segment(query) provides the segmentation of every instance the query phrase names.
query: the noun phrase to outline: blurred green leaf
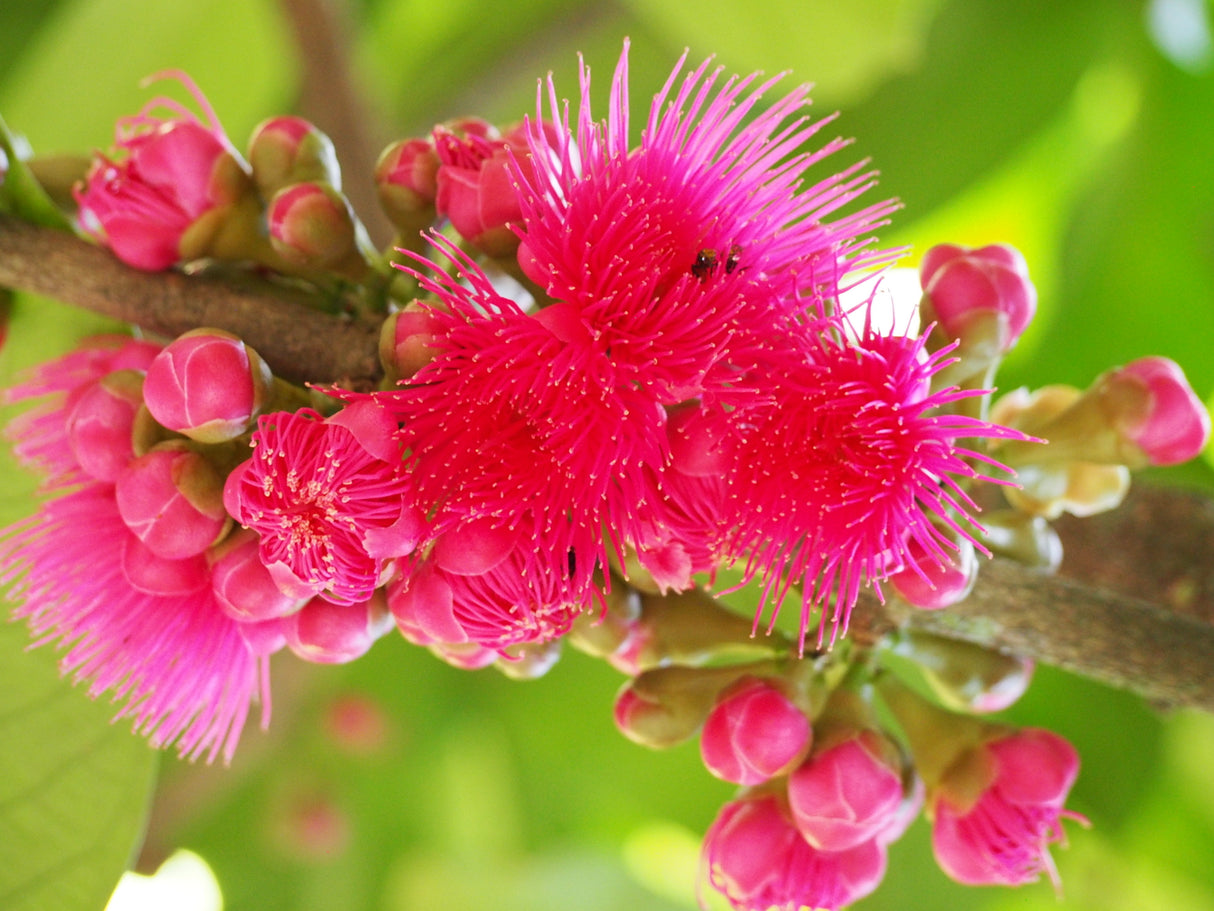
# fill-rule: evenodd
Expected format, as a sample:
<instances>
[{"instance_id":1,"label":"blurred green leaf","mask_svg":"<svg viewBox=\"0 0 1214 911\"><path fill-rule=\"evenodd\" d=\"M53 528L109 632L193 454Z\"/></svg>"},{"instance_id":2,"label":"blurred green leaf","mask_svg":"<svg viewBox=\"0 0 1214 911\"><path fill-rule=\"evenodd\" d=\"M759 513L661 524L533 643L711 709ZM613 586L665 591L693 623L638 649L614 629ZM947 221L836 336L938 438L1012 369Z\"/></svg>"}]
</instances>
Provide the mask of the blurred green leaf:
<instances>
[{"instance_id":1,"label":"blurred green leaf","mask_svg":"<svg viewBox=\"0 0 1214 911\"><path fill-rule=\"evenodd\" d=\"M0 905L8 911L97 911L102 908L140 843L155 772L155 754L142 739L132 735L127 724L109 724L112 706L90 701L80 689L66 686L56 672L53 652L45 648L32 653L22 650L29 638L23 626L5 623L0 630L0 741L7 746L0 754Z\"/></svg>"},{"instance_id":2,"label":"blurred green leaf","mask_svg":"<svg viewBox=\"0 0 1214 911\"><path fill-rule=\"evenodd\" d=\"M19 151L17 139L10 131L4 119L0 116L0 151L4 159L0 168L0 211L5 211L25 220L49 227L70 229L69 223L42 188L25 163Z\"/></svg>"}]
</instances>

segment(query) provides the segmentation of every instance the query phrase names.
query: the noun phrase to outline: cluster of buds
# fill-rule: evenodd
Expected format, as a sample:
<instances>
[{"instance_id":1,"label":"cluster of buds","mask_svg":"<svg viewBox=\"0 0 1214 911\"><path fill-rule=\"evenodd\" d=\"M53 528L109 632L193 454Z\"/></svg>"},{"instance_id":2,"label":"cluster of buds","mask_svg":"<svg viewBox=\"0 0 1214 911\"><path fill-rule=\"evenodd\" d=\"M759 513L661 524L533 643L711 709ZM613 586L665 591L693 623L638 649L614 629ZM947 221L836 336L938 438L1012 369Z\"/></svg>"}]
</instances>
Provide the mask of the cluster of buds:
<instances>
[{"instance_id":1,"label":"cluster of buds","mask_svg":"<svg viewBox=\"0 0 1214 911\"><path fill-rule=\"evenodd\" d=\"M1131 468L1186 460L1205 444L1210 421L1174 364L1153 357L1102 376L1088 393L1051 389L990 399L995 369L1031 321L1037 298L1021 255L1006 246L934 248L923 258L919 332L877 330L870 316L882 269L896 257L864 238L897 208L885 201L828 221L873 184L856 166L804 188L804 171L845 143L801 151L820 126L806 119L804 86L751 117L769 83L722 78L706 63L668 81L635 148L628 137L626 53L614 76L609 118L592 119L586 70L576 125L556 106L504 131L471 117L390 146L375 169L380 201L399 231L396 253L373 254L344 194L331 143L307 121L283 116L261 124L242 159L187 79L206 120L164 99L119 125L117 159L100 156L77 194L80 224L136 268L160 269L205 259L247 264L359 296L349 316L379 324L383 389L307 391L279 380L240 338L205 328L165 343L107 339L39 369L12 397L55 396L11 425L19 456L62 495L0 535L0 578L40 639L72 642L63 664L99 693L113 687L150 740L190 755L231 756L252 701L269 706L268 656L285 648L309 662L350 662L390 629L462 669L494 665L515 678L537 677L551 667L566 639L630 677L615 704L616 725L637 743L663 748L699 735L705 768L744 789L710 827L703 850L708 879L738 909L842 907L877 887L889 848L923 807L942 869L961 882L1019 884L1049 872L1078 758L1061 737L974 717L1004 708L1025 690L1033 666L1020 659L910 633L860 646L843 638L862 589L886 590L918 609L946 609L971 591L981 555L999 553L1048 571L1061 556L1047 519L1116 505ZM753 595L751 620L716 602L725 579ZM925 702L896 681L909 663L936 700ZM800 603L792 631L778 627L788 598Z\"/></svg>"},{"instance_id":2,"label":"cluster of buds","mask_svg":"<svg viewBox=\"0 0 1214 911\"><path fill-rule=\"evenodd\" d=\"M236 150L204 96L183 73L170 72L154 77L180 80L205 115L205 120L169 98L155 98L138 114L118 122L115 158L99 155L75 193L81 226L111 248L120 259L137 268L154 271L205 259L249 263L286 274L323 281L332 275L356 282L367 280L374 254L362 227L342 191L340 169L331 140L306 120L290 116L272 117L253 130L246 159Z\"/></svg>"}]
</instances>

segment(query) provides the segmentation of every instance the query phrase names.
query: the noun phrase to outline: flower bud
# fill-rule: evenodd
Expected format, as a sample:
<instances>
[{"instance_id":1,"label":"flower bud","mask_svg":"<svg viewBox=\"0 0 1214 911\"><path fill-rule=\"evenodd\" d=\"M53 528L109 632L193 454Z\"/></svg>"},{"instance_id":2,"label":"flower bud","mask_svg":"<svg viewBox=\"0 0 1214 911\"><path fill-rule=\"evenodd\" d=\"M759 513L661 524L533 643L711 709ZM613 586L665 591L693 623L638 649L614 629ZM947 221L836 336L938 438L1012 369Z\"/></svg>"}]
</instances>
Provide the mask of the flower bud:
<instances>
[{"instance_id":1,"label":"flower bud","mask_svg":"<svg viewBox=\"0 0 1214 911\"><path fill-rule=\"evenodd\" d=\"M934 318L948 338L961 340L963 348L977 344L988 345L1000 354L1012 348L1033 317L1037 301L1036 290L1029 278L1027 266L1022 255L1009 245L997 244L976 249L944 243L927 251L920 268L920 275L925 301L930 307L929 319Z\"/></svg>"},{"instance_id":2,"label":"flower bud","mask_svg":"<svg viewBox=\"0 0 1214 911\"><path fill-rule=\"evenodd\" d=\"M203 590L209 582L209 573L205 556L197 555L182 559L172 559L158 556L146 547L135 535L131 534L124 543L122 555L122 572L132 587L146 594L168 597L189 595Z\"/></svg>"},{"instance_id":3,"label":"flower bud","mask_svg":"<svg viewBox=\"0 0 1214 911\"><path fill-rule=\"evenodd\" d=\"M670 747L693 736L703 723L713 705L718 692L738 678L761 669L755 665L708 668L694 668L675 665L649 670L641 674L624 687L617 697L613 717L622 734L637 743L657 749Z\"/></svg>"},{"instance_id":4,"label":"flower bud","mask_svg":"<svg viewBox=\"0 0 1214 911\"><path fill-rule=\"evenodd\" d=\"M259 657L266 657L276 653L287 646L286 630L287 622L284 618L274 618L270 620L242 622L237 623L237 631L252 655Z\"/></svg>"},{"instance_id":5,"label":"flower bud","mask_svg":"<svg viewBox=\"0 0 1214 911\"><path fill-rule=\"evenodd\" d=\"M181 559L202 553L220 536L229 521L222 502L223 483L217 472L206 459L180 442L168 442L160 445L128 464L116 480L116 499L119 512L127 526L153 553L166 558Z\"/></svg>"},{"instance_id":6,"label":"flower bud","mask_svg":"<svg viewBox=\"0 0 1214 911\"><path fill-rule=\"evenodd\" d=\"M217 601L226 614L244 625L254 624L287 616L299 610L305 602L282 591L260 558L258 536L251 531L239 530L212 552L211 578L213 590Z\"/></svg>"},{"instance_id":7,"label":"flower bud","mask_svg":"<svg viewBox=\"0 0 1214 911\"><path fill-rule=\"evenodd\" d=\"M101 481L114 482L134 456L132 433L136 413L142 401L143 374L132 370L121 370L110 373L91 384L80 393L68 416L66 426L69 445L80 467L90 476Z\"/></svg>"},{"instance_id":8,"label":"flower bud","mask_svg":"<svg viewBox=\"0 0 1214 911\"><path fill-rule=\"evenodd\" d=\"M540 678L555 666L561 655L562 645L560 638L543 642L533 642L517 643L504 648L495 664L496 668L505 675L513 680L530 680Z\"/></svg>"},{"instance_id":9,"label":"flower bud","mask_svg":"<svg viewBox=\"0 0 1214 911\"><path fill-rule=\"evenodd\" d=\"M788 817L788 810L774 794L758 794L727 803L706 833L702 854L711 884L726 896L735 909L808 908L837 910L870 894L882 880L886 866L886 850L874 839L840 852L826 852L815 849L802 838Z\"/></svg>"},{"instance_id":10,"label":"flower bud","mask_svg":"<svg viewBox=\"0 0 1214 911\"><path fill-rule=\"evenodd\" d=\"M1046 574L1053 573L1061 563L1063 552L1061 540L1044 516L1030 515L1017 509L1003 509L984 514L981 539L992 553L1010 558L1030 568L1039 570Z\"/></svg>"},{"instance_id":11,"label":"flower bud","mask_svg":"<svg viewBox=\"0 0 1214 911\"><path fill-rule=\"evenodd\" d=\"M957 551L952 554L944 554L944 561L937 555L929 553L918 539L913 538L908 541L906 558L909 565L901 571L890 576L888 580L898 593L910 604L921 609L932 610L951 606L963 600L972 590L978 574L978 563L972 541L960 536L956 539Z\"/></svg>"},{"instance_id":12,"label":"flower bud","mask_svg":"<svg viewBox=\"0 0 1214 911\"><path fill-rule=\"evenodd\" d=\"M389 584L387 591L388 606L402 635L413 644L427 646L439 643L466 643L468 636L454 615L454 594L450 585L430 562L406 574L398 577Z\"/></svg>"},{"instance_id":13,"label":"flower bud","mask_svg":"<svg viewBox=\"0 0 1214 911\"><path fill-rule=\"evenodd\" d=\"M873 729L854 730L841 740L836 732L833 744L816 752L788 776L788 800L793 819L799 831L812 846L824 851L842 851L873 839L887 828L901 806L903 798L902 769L898 750L888 738Z\"/></svg>"},{"instance_id":14,"label":"flower bud","mask_svg":"<svg viewBox=\"0 0 1214 911\"><path fill-rule=\"evenodd\" d=\"M289 262L313 269L324 269L336 266L358 255L356 222L350 204L343 194L327 183L303 182L289 185L278 191L268 203L267 217L270 240L276 252Z\"/></svg>"},{"instance_id":15,"label":"flower bud","mask_svg":"<svg viewBox=\"0 0 1214 911\"><path fill-rule=\"evenodd\" d=\"M970 713L985 713L1003 711L1015 703L1026 690L1031 681L1035 665L1030 659L999 652L973 644L917 631L907 631L892 645L891 651L914 662L941 704L954 711Z\"/></svg>"},{"instance_id":16,"label":"flower bud","mask_svg":"<svg viewBox=\"0 0 1214 911\"><path fill-rule=\"evenodd\" d=\"M434 214L434 202L437 192L437 173L441 164L433 143L425 139L406 139L394 143L384 150L377 163L374 176L381 205L388 218L402 231L416 231L429 222Z\"/></svg>"},{"instance_id":17,"label":"flower bud","mask_svg":"<svg viewBox=\"0 0 1214 911\"><path fill-rule=\"evenodd\" d=\"M435 342L441 332L441 327L430 311L418 301L414 301L398 312L390 314L384 321L381 327L379 346L379 356L388 382L394 384L399 380L410 378L435 358L440 351Z\"/></svg>"},{"instance_id":18,"label":"flower bud","mask_svg":"<svg viewBox=\"0 0 1214 911\"><path fill-rule=\"evenodd\" d=\"M759 784L779 774L797 762L809 749L812 734L809 720L775 682L747 677L722 692L706 719L701 736L701 756L709 772L723 780L746 786Z\"/></svg>"},{"instance_id":19,"label":"flower bud","mask_svg":"<svg viewBox=\"0 0 1214 911\"><path fill-rule=\"evenodd\" d=\"M270 199L276 191L289 184L307 181L320 181L341 189L341 175L334 145L329 137L304 118L293 116L276 116L264 121L255 128L250 139L248 157L255 181L263 198Z\"/></svg>"},{"instance_id":20,"label":"flower bud","mask_svg":"<svg viewBox=\"0 0 1214 911\"><path fill-rule=\"evenodd\" d=\"M1009 406L999 403L1005 413L1010 410L1018 422L1035 424L1030 433L1049 439L1049 446L1030 447L1015 441L1000 448L998 457L1011 467L1083 461L1138 469L1151 465L1170 465L1190 459L1203 449L1211 432L1208 412L1192 390L1179 367L1166 358L1148 357L1102 374L1082 395L1052 393L1048 400L1041 391L1024 403L1016 400Z\"/></svg>"},{"instance_id":21,"label":"flower bud","mask_svg":"<svg viewBox=\"0 0 1214 911\"><path fill-rule=\"evenodd\" d=\"M257 353L234 335L215 329L198 329L184 334L167 346L150 364L144 386L144 399L153 417L166 428L203 443L219 443L235 438L246 431L270 396L272 379L269 369Z\"/></svg>"},{"instance_id":22,"label":"flower bud","mask_svg":"<svg viewBox=\"0 0 1214 911\"><path fill-rule=\"evenodd\" d=\"M1106 381L1111 387L1120 384L1141 385L1148 403L1135 414L1124 416L1119 425L1123 437L1139 449L1147 462L1157 466L1177 464L1193 458L1204 449L1211 432L1210 417L1202 402L1195 395L1181 369L1174 361L1161 357L1144 357L1106 375Z\"/></svg>"},{"instance_id":23,"label":"flower bud","mask_svg":"<svg viewBox=\"0 0 1214 911\"><path fill-rule=\"evenodd\" d=\"M287 619L285 629L288 647L299 657L315 663L333 664L349 662L365 654L374 642L392 626L382 591L378 590L368 601L351 604L337 604L320 597L315 597Z\"/></svg>"}]
</instances>

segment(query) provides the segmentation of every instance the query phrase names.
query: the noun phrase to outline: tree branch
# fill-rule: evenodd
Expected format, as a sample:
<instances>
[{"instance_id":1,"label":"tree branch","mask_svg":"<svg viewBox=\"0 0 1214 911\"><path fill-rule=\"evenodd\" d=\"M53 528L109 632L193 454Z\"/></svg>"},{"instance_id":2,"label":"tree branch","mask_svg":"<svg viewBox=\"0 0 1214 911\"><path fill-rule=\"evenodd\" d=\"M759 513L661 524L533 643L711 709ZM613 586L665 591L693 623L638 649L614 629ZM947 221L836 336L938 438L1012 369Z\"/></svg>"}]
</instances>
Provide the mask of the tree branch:
<instances>
[{"instance_id":1,"label":"tree branch","mask_svg":"<svg viewBox=\"0 0 1214 911\"><path fill-rule=\"evenodd\" d=\"M1214 503L1204 496L1150 487L1136 490L1122 508L1094 518L1056 523L1066 551L1061 575L1048 577L1000 559L984 566L976 589L964 603L943 612L917 611L865 595L853 616L851 634L863 641L903 625L1010 651L1136 692L1161 703L1214 710ZM140 272L127 267L104 250L65 234L0 215L0 285L60 299L170 337L203 325L229 330L247 340L281 377L297 382L371 383L378 374L375 329L315 311L306 292L261 279L240 283L227 277Z\"/></svg>"},{"instance_id":2,"label":"tree branch","mask_svg":"<svg viewBox=\"0 0 1214 911\"><path fill-rule=\"evenodd\" d=\"M60 231L36 226L0 213L0 286L64 301L168 337L202 326L227 330L241 337L263 357L275 374L292 382L338 383L353 388L372 384L380 374L377 328L318 311L322 299L301 289L249 275L243 278L204 274L187 276L177 272L147 273L126 266L108 251Z\"/></svg>"}]
</instances>

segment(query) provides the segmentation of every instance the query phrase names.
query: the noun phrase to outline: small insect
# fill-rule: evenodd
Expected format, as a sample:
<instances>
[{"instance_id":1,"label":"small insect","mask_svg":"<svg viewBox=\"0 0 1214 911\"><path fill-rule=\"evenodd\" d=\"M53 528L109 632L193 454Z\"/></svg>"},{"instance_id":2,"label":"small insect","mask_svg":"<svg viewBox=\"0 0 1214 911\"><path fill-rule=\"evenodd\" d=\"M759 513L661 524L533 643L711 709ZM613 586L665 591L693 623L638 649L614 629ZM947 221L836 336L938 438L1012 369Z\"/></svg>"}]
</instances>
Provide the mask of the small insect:
<instances>
[{"instance_id":1,"label":"small insect","mask_svg":"<svg viewBox=\"0 0 1214 911\"><path fill-rule=\"evenodd\" d=\"M732 274L738 267L742 251L739 245L735 244L730 247L725 261L724 268L726 274Z\"/></svg>"},{"instance_id":2,"label":"small insect","mask_svg":"<svg viewBox=\"0 0 1214 911\"><path fill-rule=\"evenodd\" d=\"M718 264L718 252L712 248L704 248L698 252L689 271L703 284L714 272Z\"/></svg>"}]
</instances>

